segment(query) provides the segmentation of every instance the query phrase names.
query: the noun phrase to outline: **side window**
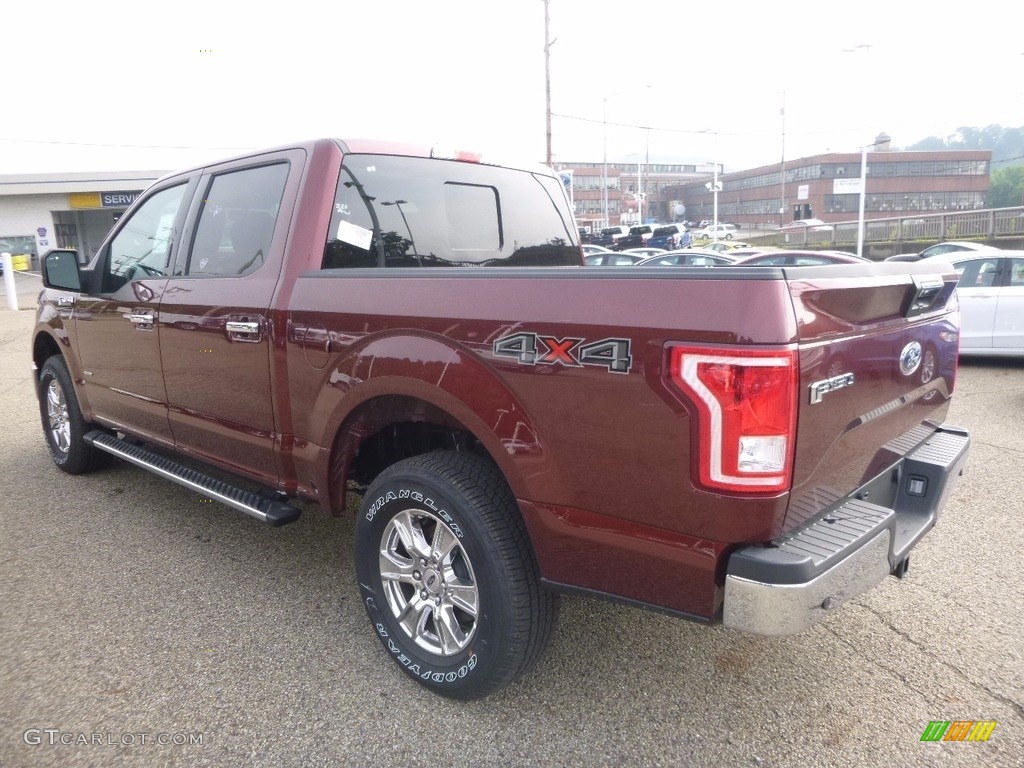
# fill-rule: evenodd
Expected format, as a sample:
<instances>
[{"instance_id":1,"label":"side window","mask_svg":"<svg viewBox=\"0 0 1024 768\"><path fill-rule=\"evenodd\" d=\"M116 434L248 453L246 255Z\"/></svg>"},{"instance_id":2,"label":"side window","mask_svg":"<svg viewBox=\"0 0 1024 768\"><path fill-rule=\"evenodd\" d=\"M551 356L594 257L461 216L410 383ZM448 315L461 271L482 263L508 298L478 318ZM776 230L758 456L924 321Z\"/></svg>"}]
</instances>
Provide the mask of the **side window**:
<instances>
[{"instance_id":1,"label":"side window","mask_svg":"<svg viewBox=\"0 0 1024 768\"><path fill-rule=\"evenodd\" d=\"M1018 259L1020 258L1010 260L1010 271L1009 286L1024 287L1024 259Z\"/></svg>"},{"instance_id":2,"label":"side window","mask_svg":"<svg viewBox=\"0 0 1024 768\"><path fill-rule=\"evenodd\" d=\"M187 184L180 185L160 191L145 201L122 227L111 243L107 271L104 277L104 290L112 292L134 279L167 275L174 235L174 227Z\"/></svg>"},{"instance_id":3,"label":"side window","mask_svg":"<svg viewBox=\"0 0 1024 768\"><path fill-rule=\"evenodd\" d=\"M975 287L988 287L993 286L998 265L997 259L976 259L954 266L959 276L958 287L964 288Z\"/></svg>"},{"instance_id":4,"label":"side window","mask_svg":"<svg viewBox=\"0 0 1024 768\"><path fill-rule=\"evenodd\" d=\"M367 200L361 186L347 169L343 167L338 187L324 256L323 269L377 267L377 260L373 246L374 224L371 214L371 202ZM399 200L392 201L395 208L409 203ZM393 239L401 242L400 236L396 235Z\"/></svg>"},{"instance_id":5,"label":"side window","mask_svg":"<svg viewBox=\"0 0 1024 768\"><path fill-rule=\"evenodd\" d=\"M474 163L437 159L350 154L343 161L324 253L323 268L408 267L447 267L496 265L551 266L581 265L576 233L564 188L558 179L541 174Z\"/></svg>"},{"instance_id":6,"label":"side window","mask_svg":"<svg viewBox=\"0 0 1024 768\"><path fill-rule=\"evenodd\" d=\"M218 174L212 178L205 193L185 274L206 277L248 275L261 267L267 259L289 170L287 162Z\"/></svg>"}]
</instances>

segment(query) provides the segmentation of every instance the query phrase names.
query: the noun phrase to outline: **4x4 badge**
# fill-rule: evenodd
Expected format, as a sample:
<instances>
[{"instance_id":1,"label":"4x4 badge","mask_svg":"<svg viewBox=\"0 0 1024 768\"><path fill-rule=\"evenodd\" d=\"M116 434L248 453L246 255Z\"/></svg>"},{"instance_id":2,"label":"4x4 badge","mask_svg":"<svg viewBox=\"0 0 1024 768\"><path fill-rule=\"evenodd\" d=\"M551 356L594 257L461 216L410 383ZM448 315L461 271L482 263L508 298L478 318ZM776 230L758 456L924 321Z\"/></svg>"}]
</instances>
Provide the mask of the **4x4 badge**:
<instances>
[{"instance_id":1,"label":"4x4 badge","mask_svg":"<svg viewBox=\"0 0 1024 768\"><path fill-rule=\"evenodd\" d=\"M606 368L613 373L627 374L632 366L630 339L612 338L587 343L585 339L572 337L562 339L533 333L516 333L496 339L493 343L492 349L494 356L514 359L523 365L560 365L568 367L596 366Z\"/></svg>"}]
</instances>

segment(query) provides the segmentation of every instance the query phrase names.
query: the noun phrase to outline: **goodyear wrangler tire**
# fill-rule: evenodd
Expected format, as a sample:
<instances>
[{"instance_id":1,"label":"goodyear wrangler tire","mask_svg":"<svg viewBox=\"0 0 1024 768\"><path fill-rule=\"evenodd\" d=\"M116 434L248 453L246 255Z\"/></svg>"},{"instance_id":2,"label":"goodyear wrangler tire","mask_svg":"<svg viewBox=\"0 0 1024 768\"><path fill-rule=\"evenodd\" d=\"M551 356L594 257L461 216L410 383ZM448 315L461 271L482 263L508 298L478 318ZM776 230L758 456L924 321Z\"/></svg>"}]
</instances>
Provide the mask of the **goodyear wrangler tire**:
<instances>
[{"instance_id":1,"label":"goodyear wrangler tire","mask_svg":"<svg viewBox=\"0 0 1024 768\"><path fill-rule=\"evenodd\" d=\"M356 527L356 570L364 604L379 640L404 672L438 694L464 700L483 697L515 681L534 666L549 641L557 616L557 598L540 585L539 573L516 502L495 464L471 454L445 451L421 455L394 464L378 476L366 492Z\"/></svg>"},{"instance_id":2,"label":"goodyear wrangler tire","mask_svg":"<svg viewBox=\"0 0 1024 768\"><path fill-rule=\"evenodd\" d=\"M49 451L54 462L59 468L70 474L81 474L102 466L106 455L92 447L83 438L89 428L81 412L66 363L60 355L53 355L42 365L38 381L37 392L43 429Z\"/></svg>"}]
</instances>

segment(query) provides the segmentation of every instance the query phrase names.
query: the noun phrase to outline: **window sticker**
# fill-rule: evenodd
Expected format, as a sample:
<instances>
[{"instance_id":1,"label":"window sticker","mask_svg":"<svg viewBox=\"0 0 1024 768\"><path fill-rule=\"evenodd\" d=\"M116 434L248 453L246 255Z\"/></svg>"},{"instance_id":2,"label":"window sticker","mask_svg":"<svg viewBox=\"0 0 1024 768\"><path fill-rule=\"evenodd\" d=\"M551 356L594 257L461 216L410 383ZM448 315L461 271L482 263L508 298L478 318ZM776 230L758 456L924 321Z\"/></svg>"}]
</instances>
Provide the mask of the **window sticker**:
<instances>
[{"instance_id":1,"label":"window sticker","mask_svg":"<svg viewBox=\"0 0 1024 768\"><path fill-rule=\"evenodd\" d=\"M372 230L366 228L352 223L346 220L342 220L338 222L337 233L337 239L341 241L355 246L364 250L370 250L373 234Z\"/></svg>"}]
</instances>

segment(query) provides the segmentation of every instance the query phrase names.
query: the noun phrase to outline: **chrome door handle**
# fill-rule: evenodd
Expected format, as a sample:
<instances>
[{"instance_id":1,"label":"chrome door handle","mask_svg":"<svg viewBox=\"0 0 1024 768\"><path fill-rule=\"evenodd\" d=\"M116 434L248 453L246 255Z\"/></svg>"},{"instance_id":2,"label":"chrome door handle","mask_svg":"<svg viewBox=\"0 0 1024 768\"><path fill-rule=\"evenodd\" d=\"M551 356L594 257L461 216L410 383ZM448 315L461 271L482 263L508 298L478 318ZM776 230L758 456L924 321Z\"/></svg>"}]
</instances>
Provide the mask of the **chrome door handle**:
<instances>
[{"instance_id":1,"label":"chrome door handle","mask_svg":"<svg viewBox=\"0 0 1024 768\"><path fill-rule=\"evenodd\" d=\"M259 332L260 328L259 323L255 322L246 322L228 321L226 324L226 331L230 333L241 333L254 334Z\"/></svg>"},{"instance_id":2,"label":"chrome door handle","mask_svg":"<svg viewBox=\"0 0 1024 768\"><path fill-rule=\"evenodd\" d=\"M125 316L130 322L137 325L144 324L153 324L155 319L154 315L142 313L130 313Z\"/></svg>"}]
</instances>

